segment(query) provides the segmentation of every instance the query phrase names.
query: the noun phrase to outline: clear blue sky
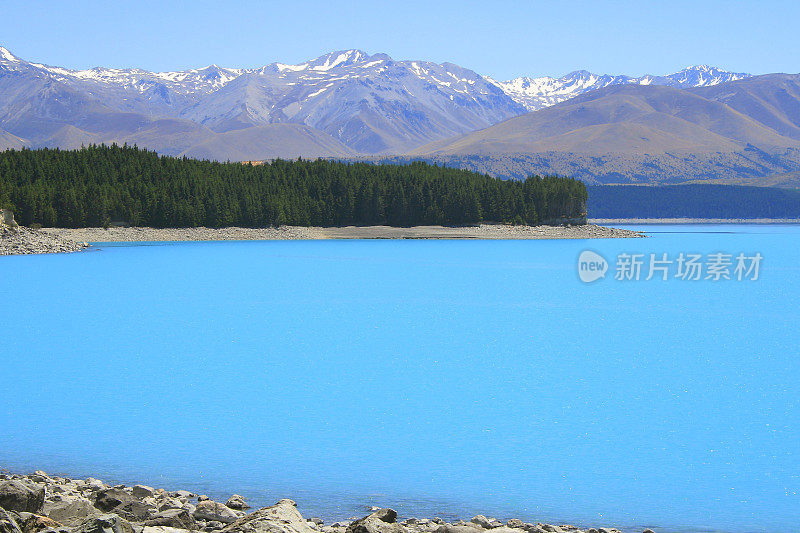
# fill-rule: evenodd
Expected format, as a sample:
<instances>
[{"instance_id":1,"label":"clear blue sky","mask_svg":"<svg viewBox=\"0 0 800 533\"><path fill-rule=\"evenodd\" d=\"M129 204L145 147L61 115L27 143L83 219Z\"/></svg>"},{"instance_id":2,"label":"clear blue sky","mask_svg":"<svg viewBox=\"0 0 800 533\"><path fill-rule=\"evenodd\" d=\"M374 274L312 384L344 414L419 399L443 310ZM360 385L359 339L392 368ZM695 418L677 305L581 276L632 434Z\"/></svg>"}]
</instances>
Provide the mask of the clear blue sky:
<instances>
[{"instance_id":1,"label":"clear blue sky","mask_svg":"<svg viewBox=\"0 0 800 533\"><path fill-rule=\"evenodd\" d=\"M22 58L72 68L135 66L151 70L175 70L217 64L234 67L256 67L276 61L294 64L338 49L359 48L369 53L384 52L396 59L447 60L502 80L523 75L560 75L581 68L600 73L667 74L693 64L712 64L726 69L756 73L800 71L800 0L591 1L409 0L403 2L312 0L254 1L115 1L69 1L3 0L0 4L0 43Z\"/></svg>"}]
</instances>

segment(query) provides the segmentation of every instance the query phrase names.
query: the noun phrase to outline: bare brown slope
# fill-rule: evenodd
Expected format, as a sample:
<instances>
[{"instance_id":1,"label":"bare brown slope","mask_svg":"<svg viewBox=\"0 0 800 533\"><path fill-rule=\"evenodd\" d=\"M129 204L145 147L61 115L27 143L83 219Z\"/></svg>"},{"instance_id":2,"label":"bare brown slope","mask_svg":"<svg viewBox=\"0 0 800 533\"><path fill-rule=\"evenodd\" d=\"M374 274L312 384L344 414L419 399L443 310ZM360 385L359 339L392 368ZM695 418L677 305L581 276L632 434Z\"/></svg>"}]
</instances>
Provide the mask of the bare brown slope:
<instances>
[{"instance_id":1,"label":"bare brown slope","mask_svg":"<svg viewBox=\"0 0 800 533\"><path fill-rule=\"evenodd\" d=\"M697 95L723 103L783 135L800 141L800 74L769 74L754 77L732 83L727 83L709 87L692 89L690 91Z\"/></svg>"},{"instance_id":2,"label":"bare brown slope","mask_svg":"<svg viewBox=\"0 0 800 533\"><path fill-rule=\"evenodd\" d=\"M669 152L733 152L749 144L767 148L800 146L798 140L784 136L760 122L720 102L684 90L661 86L645 86L632 85L610 87L581 96L555 106L507 120L491 127L459 137L426 145L414 151L411 155L526 154L549 152L565 152L583 154L625 153L630 154L661 154Z\"/></svg>"}]
</instances>

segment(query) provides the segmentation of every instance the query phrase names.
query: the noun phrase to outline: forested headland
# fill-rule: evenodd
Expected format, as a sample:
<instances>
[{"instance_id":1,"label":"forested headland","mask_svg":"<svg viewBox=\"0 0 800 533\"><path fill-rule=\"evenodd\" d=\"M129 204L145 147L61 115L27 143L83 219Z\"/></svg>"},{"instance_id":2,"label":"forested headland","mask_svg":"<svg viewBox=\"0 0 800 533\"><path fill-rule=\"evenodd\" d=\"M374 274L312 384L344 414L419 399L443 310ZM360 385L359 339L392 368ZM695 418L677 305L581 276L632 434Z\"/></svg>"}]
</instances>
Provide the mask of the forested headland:
<instances>
[{"instance_id":1,"label":"forested headland","mask_svg":"<svg viewBox=\"0 0 800 533\"><path fill-rule=\"evenodd\" d=\"M375 225L407 226L422 225L462 225L489 222L532 225L585 219L587 195L585 184L575 179L556 177L531 177L523 181L502 180L469 171L416 162L405 165L383 165L315 160L275 161L261 165L215 162L163 156L131 146L101 145L69 151L55 149L11 150L0 153L0 205L14 209L18 223L58 227L101 227L118 221L135 226L168 227L263 227L283 225L312 226Z\"/></svg>"}]
</instances>

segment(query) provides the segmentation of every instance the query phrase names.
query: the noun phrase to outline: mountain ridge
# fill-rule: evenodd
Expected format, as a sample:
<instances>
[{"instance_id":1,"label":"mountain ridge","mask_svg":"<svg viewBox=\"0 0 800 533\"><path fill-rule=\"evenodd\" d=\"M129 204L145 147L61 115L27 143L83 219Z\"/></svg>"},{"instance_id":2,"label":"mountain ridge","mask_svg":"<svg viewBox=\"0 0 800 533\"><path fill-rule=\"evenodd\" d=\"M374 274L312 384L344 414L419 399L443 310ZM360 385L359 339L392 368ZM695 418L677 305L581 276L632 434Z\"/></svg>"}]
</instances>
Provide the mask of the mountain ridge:
<instances>
[{"instance_id":1,"label":"mountain ridge","mask_svg":"<svg viewBox=\"0 0 800 533\"><path fill-rule=\"evenodd\" d=\"M405 153L425 144L478 130L527 112L532 104L501 83L454 64L407 60L396 61L386 54L370 54L358 49L335 51L296 65L277 62L251 69L221 67L217 65L180 71L154 72L136 68L125 69L97 67L77 71L26 61L0 46L0 126L28 146L72 146L79 141L149 142L147 146L169 155L191 153L191 142L204 145L203 153L212 158L266 159L276 153L241 152L232 148L227 140L210 141L214 135L272 124L302 124L312 129L301 130L312 137L300 145L315 146L327 134L341 145L325 140L323 144L337 147L329 156ZM584 71L575 71L584 80L573 88L576 95L604 83L632 83L627 75L610 80ZM183 129L187 137L144 135L156 119L170 130ZM268 128L251 132L294 138L298 130L290 128ZM572 93L561 84L554 95L541 96L559 101ZM680 79L669 83L699 83L683 70ZM307 152L299 147L294 156L311 156L315 151ZM287 142L276 139L266 144L287 146ZM0 141L0 147L17 143L13 140ZM703 71L725 72L704 67ZM250 143L254 148L264 143Z\"/></svg>"}]
</instances>

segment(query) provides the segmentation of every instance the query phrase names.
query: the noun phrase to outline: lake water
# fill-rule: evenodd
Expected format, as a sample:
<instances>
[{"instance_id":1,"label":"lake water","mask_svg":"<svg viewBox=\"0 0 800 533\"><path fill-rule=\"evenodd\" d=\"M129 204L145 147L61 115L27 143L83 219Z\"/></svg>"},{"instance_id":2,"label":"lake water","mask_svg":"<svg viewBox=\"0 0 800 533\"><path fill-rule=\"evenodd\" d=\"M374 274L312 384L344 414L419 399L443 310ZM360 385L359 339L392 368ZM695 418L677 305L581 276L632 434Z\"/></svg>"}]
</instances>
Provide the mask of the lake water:
<instances>
[{"instance_id":1,"label":"lake water","mask_svg":"<svg viewBox=\"0 0 800 533\"><path fill-rule=\"evenodd\" d=\"M80 254L0 257L0 296L3 302L0 380L0 466L21 472L40 468L54 473L193 490L222 499L236 491L258 505L292 496L305 516L340 518L366 514L365 505L393 506L404 516L470 517L479 512L501 518L688 531L797 531L800 527L800 226L727 226L646 226L651 239L572 241L299 241L102 245ZM620 253L762 253L758 281L614 280L614 262ZM588 247L612 263L606 278L587 285L577 278L577 255Z\"/></svg>"}]
</instances>

